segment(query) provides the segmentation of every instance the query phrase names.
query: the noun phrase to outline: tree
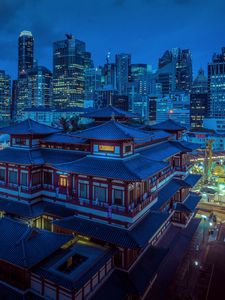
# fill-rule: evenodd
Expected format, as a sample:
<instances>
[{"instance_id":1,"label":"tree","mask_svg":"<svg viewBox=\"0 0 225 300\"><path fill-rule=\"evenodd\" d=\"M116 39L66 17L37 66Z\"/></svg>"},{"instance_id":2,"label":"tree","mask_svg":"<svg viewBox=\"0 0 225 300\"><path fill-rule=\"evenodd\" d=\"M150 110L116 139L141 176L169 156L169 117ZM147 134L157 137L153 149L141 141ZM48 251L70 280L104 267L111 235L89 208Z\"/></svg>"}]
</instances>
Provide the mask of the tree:
<instances>
[{"instance_id":1,"label":"tree","mask_svg":"<svg viewBox=\"0 0 225 300\"><path fill-rule=\"evenodd\" d=\"M70 130L75 131L79 129L79 117L78 116L74 116L70 119L70 123L72 127L72 129Z\"/></svg>"},{"instance_id":2,"label":"tree","mask_svg":"<svg viewBox=\"0 0 225 300\"><path fill-rule=\"evenodd\" d=\"M64 132L68 132L69 130L69 123L67 119L68 118L61 117L59 121L61 126L62 126Z\"/></svg>"}]
</instances>

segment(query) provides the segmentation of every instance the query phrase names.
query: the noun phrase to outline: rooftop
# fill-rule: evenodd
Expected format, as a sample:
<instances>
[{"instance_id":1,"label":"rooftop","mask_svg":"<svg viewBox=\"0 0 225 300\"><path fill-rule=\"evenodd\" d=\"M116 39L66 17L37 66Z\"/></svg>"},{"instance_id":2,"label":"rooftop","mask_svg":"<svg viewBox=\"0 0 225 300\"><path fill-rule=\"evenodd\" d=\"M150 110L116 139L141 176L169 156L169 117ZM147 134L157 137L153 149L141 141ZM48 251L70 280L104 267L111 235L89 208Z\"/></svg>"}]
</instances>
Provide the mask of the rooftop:
<instances>
[{"instance_id":1,"label":"rooftop","mask_svg":"<svg viewBox=\"0 0 225 300\"><path fill-rule=\"evenodd\" d=\"M0 219L0 260L2 260L21 267L24 268L29 268L37 264L53 253L72 238L72 235L59 234L47 231L29 227L28 225L6 217Z\"/></svg>"},{"instance_id":2,"label":"rooftop","mask_svg":"<svg viewBox=\"0 0 225 300\"><path fill-rule=\"evenodd\" d=\"M139 116L130 112L122 110L113 106L109 105L109 106L102 108L103 109L94 110L90 112L84 114L83 117L97 119L110 119L113 117L116 119L121 119L125 118L126 119L135 118L139 117Z\"/></svg>"},{"instance_id":3,"label":"rooftop","mask_svg":"<svg viewBox=\"0 0 225 300\"><path fill-rule=\"evenodd\" d=\"M60 130L37 122L31 119L27 119L19 123L9 126L0 128L0 133L4 133L18 135L16 134L21 135L25 134L28 135L48 135L54 133L61 131Z\"/></svg>"},{"instance_id":4,"label":"rooftop","mask_svg":"<svg viewBox=\"0 0 225 300\"><path fill-rule=\"evenodd\" d=\"M157 130L174 131L182 131L186 130L186 128L180 124L171 119L169 119L165 121L151 126L150 128L154 130L157 129Z\"/></svg>"},{"instance_id":5,"label":"rooftop","mask_svg":"<svg viewBox=\"0 0 225 300\"><path fill-rule=\"evenodd\" d=\"M164 213L156 212L148 212L143 219L138 222L134 227L129 230L116 227L106 224L101 223L96 221L85 219L75 216L70 217L63 219L54 221L54 224L60 227L65 228L85 236L91 237L93 238L123 247L133 249L145 247L151 239L168 218L168 214Z\"/></svg>"},{"instance_id":6,"label":"rooftop","mask_svg":"<svg viewBox=\"0 0 225 300\"><path fill-rule=\"evenodd\" d=\"M89 128L85 130L74 132L73 135L77 137L80 137L88 139L101 140L133 140L137 143L142 143L149 142L156 139L157 138L157 134L148 131L144 131L139 129L132 126L126 125L121 123L114 120L109 121L97 126ZM160 132L158 139L163 137L165 138L170 136L170 135L164 132Z\"/></svg>"}]
</instances>

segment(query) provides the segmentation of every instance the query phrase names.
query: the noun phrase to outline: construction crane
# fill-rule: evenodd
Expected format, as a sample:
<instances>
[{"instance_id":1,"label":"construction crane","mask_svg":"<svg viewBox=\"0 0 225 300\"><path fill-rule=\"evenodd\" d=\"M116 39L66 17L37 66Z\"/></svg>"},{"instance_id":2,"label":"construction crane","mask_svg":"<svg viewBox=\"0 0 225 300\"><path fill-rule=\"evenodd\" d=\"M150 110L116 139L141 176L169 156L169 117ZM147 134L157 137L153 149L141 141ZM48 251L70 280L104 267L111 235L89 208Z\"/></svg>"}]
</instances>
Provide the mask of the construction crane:
<instances>
[{"instance_id":1,"label":"construction crane","mask_svg":"<svg viewBox=\"0 0 225 300\"><path fill-rule=\"evenodd\" d=\"M213 144L214 140L210 139L206 142L205 154L204 167L204 183L206 183L206 184L210 181L212 172L212 154Z\"/></svg>"}]
</instances>

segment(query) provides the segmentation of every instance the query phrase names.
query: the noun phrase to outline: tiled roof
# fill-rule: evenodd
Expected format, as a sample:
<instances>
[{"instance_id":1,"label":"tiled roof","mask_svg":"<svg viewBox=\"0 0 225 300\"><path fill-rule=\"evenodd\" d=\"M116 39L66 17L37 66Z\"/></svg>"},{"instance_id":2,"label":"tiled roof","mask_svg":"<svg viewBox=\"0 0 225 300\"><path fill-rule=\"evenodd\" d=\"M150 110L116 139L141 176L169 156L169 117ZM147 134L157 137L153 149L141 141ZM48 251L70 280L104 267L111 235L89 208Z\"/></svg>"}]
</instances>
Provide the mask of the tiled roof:
<instances>
[{"instance_id":1,"label":"tiled roof","mask_svg":"<svg viewBox=\"0 0 225 300\"><path fill-rule=\"evenodd\" d=\"M159 143L155 145L152 145L144 149L136 150L142 155L149 159L157 161L161 161L166 159L172 156L181 152L180 148L178 147L174 144L169 141L167 141L165 142Z\"/></svg>"},{"instance_id":2,"label":"tiled roof","mask_svg":"<svg viewBox=\"0 0 225 300\"><path fill-rule=\"evenodd\" d=\"M187 183L192 187L194 187L200 179L202 176L203 175L197 174L188 174L188 176L184 179L186 183Z\"/></svg>"},{"instance_id":3,"label":"tiled roof","mask_svg":"<svg viewBox=\"0 0 225 300\"><path fill-rule=\"evenodd\" d=\"M81 234L87 236L126 248L132 248L132 249L145 247L149 241L168 218L168 214L166 214L155 212L149 212L141 221L137 223L135 227L130 230L120 228L101 223L96 221L80 218L76 216L54 221L54 224L60 227L68 229Z\"/></svg>"},{"instance_id":4,"label":"tiled roof","mask_svg":"<svg viewBox=\"0 0 225 300\"><path fill-rule=\"evenodd\" d=\"M191 152L197 149L201 148L201 145L200 145L196 143L192 143L185 141L171 141L171 144L175 144L174 145L182 150L183 150L187 152Z\"/></svg>"},{"instance_id":5,"label":"tiled roof","mask_svg":"<svg viewBox=\"0 0 225 300\"><path fill-rule=\"evenodd\" d=\"M115 270L94 295L92 298L94 300L101 300L106 299L110 300L119 299L126 299L127 296L137 296L137 298L143 295L149 286L155 275L156 275L161 263L167 254L168 253L168 249L150 247L143 255L134 267L130 272L126 272L119 270Z\"/></svg>"},{"instance_id":6,"label":"tiled roof","mask_svg":"<svg viewBox=\"0 0 225 300\"><path fill-rule=\"evenodd\" d=\"M30 135L35 134L46 135L54 133L61 131L60 130L37 122L31 119L27 119L19 123L5 127L0 128L0 132L2 133L15 134L21 135L19 134L26 134Z\"/></svg>"},{"instance_id":7,"label":"tiled roof","mask_svg":"<svg viewBox=\"0 0 225 300\"><path fill-rule=\"evenodd\" d=\"M43 142L51 142L58 143L75 144L85 144L87 140L83 138L79 138L75 137L72 135L68 133L57 133L50 135L42 139Z\"/></svg>"},{"instance_id":8,"label":"tiled roof","mask_svg":"<svg viewBox=\"0 0 225 300\"><path fill-rule=\"evenodd\" d=\"M195 209L199 202L201 198L202 197L194 193L190 193L190 194L185 201L186 202L180 203L182 202L177 202L175 208L176 211L183 212L191 213L195 211Z\"/></svg>"},{"instance_id":9,"label":"tiled roof","mask_svg":"<svg viewBox=\"0 0 225 300\"><path fill-rule=\"evenodd\" d=\"M180 124L171 119L169 119L165 121L151 126L151 128L155 130L155 129L173 131L181 131L186 130L186 128Z\"/></svg>"},{"instance_id":10,"label":"tiled roof","mask_svg":"<svg viewBox=\"0 0 225 300\"><path fill-rule=\"evenodd\" d=\"M115 117L115 119L122 118L135 118L139 117L138 115L131 113L127 111L122 110L113 106L110 105L106 107L101 109L95 110L92 111L84 114L83 117L90 118L97 118L102 119Z\"/></svg>"},{"instance_id":11,"label":"tiled roof","mask_svg":"<svg viewBox=\"0 0 225 300\"><path fill-rule=\"evenodd\" d=\"M189 187L189 185L185 182L181 180L177 179L172 179L159 191L158 195L158 199L156 203L150 208L153 210L160 210L160 208L166 204L176 193L178 191L182 188L187 187Z\"/></svg>"},{"instance_id":12,"label":"tiled roof","mask_svg":"<svg viewBox=\"0 0 225 300\"><path fill-rule=\"evenodd\" d=\"M140 180L145 179L152 175L153 175L168 166L168 162L157 162L149 160L144 157L140 155L136 155L125 159L118 159L100 158L89 156L80 159L73 163L63 164L56 164L55 167L56 169L68 172L80 173L81 174L97 176L110 178L124 180Z\"/></svg>"},{"instance_id":13,"label":"tiled roof","mask_svg":"<svg viewBox=\"0 0 225 300\"><path fill-rule=\"evenodd\" d=\"M131 139L136 141L137 142L142 143L154 140L156 139L156 134L152 132L146 131L141 130L132 126L126 125L121 123L114 120L109 121L97 126L89 128L85 130L74 132L73 135L77 137L81 137L86 139L107 140L127 140ZM160 133L161 136L158 138L161 138L162 134L165 136L163 137L169 136L169 135L165 133Z\"/></svg>"},{"instance_id":14,"label":"tiled roof","mask_svg":"<svg viewBox=\"0 0 225 300\"><path fill-rule=\"evenodd\" d=\"M4 199L0 198L0 211L4 211L6 214L18 216L22 218L30 219L33 218L43 215L49 215L62 218L74 215L74 210L66 207L60 204L53 203L42 201L34 203L24 203L20 201L8 199Z\"/></svg>"},{"instance_id":15,"label":"tiled roof","mask_svg":"<svg viewBox=\"0 0 225 300\"><path fill-rule=\"evenodd\" d=\"M54 149L42 148L41 151L45 164L53 165L56 164L61 164L65 163L74 162L79 159L84 157L88 154L86 152L70 151L63 150L59 149Z\"/></svg>"},{"instance_id":16,"label":"tiled roof","mask_svg":"<svg viewBox=\"0 0 225 300\"><path fill-rule=\"evenodd\" d=\"M4 217L0 219L0 259L21 267L25 268L29 268L35 265L40 262L46 258L58 249L72 238L72 235L59 234L43 230L41 230L29 227L27 224L21 223L12 219Z\"/></svg>"},{"instance_id":17,"label":"tiled roof","mask_svg":"<svg viewBox=\"0 0 225 300\"><path fill-rule=\"evenodd\" d=\"M44 162L43 158L42 153L39 149L22 149L10 147L8 148L6 148L0 151L0 162L4 162L20 164L39 165L43 164Z\"/></svg>"},{"instance_id":18,"label":"tiled roof","mask_svg":"<svg viewBox=\"0 0 225 300\"><path fill-rule=\"evenodd\" d=\"M18 164L32 165L53 164L73 162L85 156L86 154L85 152L65 151L67 150L50 149L46 148L38 149L23 149L11 147L8 147L0 151L0 162L6 162Z\"/></svg>"}]
</instances>

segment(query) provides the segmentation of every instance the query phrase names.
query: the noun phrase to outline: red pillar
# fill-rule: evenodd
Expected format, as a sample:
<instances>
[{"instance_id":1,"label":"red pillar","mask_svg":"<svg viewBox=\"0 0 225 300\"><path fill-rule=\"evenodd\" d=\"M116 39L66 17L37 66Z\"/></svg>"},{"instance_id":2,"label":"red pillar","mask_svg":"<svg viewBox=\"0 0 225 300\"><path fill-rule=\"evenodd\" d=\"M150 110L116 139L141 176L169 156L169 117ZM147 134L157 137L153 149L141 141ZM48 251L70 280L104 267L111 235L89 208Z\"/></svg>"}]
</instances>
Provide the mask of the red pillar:
<instances>
[{"instance_id":1,"label":"red pillar","mask_svg":"<svg viewBox=\"0 0 225 300\"><path fill-rule=\"evenodd\" d=\"M112 204L112 183L110 179L108 182L108 203L110 207Z\"/></svg>"},{"instance_id":2,"label":"red pillar","mask_svg":"<svg viewBox=\"0 0 225 300\"><path fill-rule=\"evenodd\" d=\"M128 185L126 182L125 187L124 194L124 198L125 210L127 214L128 212Z\"/></svg>"},{"instance_id":3,"label":"red pillar","mask_svg":"<svg viewBox=\"0 0 225 300\"><path fill-rule=\"evenodd\" d=\"M89 196L90 204L92 207L93 195L93 181L92 177L89 177Z\"/></svg>"}]
</instances>

